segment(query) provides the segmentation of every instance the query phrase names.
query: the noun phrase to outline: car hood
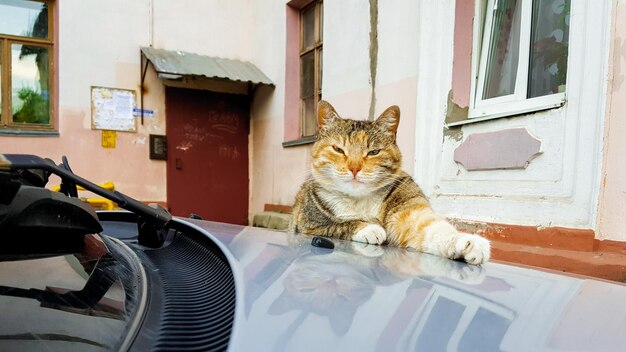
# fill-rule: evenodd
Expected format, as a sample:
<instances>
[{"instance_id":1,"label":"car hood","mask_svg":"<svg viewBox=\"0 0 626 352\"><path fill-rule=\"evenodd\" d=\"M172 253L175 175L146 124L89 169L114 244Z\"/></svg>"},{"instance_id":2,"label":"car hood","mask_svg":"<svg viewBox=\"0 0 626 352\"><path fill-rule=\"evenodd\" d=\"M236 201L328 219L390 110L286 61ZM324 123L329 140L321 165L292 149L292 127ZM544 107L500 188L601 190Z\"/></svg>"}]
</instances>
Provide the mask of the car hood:
<instances>
[{"instance_id":1,"label":"car hood","mask_svg":"<svg viewBox=\"0 0 626 352\"><path fill-rule=\"evenodd\" d=\"M270 350L339 350L343 351L438 350L571 350L620 350L626 343L622 329L626 324L626 286L616 283L525 268L493 262L480 266L473 266L439 257L403 249L336 240L334 250L311 246L311 237L263 229L202 221L177 219L201 231L222 249L233 269L237 290L236 316L229 349L233 351Z\"/></svg>"}]
</instances>

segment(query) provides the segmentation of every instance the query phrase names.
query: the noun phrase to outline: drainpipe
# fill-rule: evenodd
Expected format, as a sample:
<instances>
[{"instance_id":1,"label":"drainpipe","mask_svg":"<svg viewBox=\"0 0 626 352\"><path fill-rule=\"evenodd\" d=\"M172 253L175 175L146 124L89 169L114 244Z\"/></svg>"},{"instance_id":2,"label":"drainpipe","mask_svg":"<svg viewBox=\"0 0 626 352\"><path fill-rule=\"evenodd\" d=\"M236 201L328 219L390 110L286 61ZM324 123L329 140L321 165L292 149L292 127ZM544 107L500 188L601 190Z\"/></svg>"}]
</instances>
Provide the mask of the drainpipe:
<instances>
[{"instance_id":1,"label":"drainpipe","mask_svg":"<svg viewBox=\"0 0 626 352\"><path fill-rule=\"evenodd\" d=\"M370 70L371 92L370 104L368 120L372 121L375 117L374 116L376 101L376 95L375 91L376 87L377 60L378 50L378 35L377 31L378 21L378 0L369 0L370 10L370 48L369 52L370 60Z\"/></svg>"}]
</instances>

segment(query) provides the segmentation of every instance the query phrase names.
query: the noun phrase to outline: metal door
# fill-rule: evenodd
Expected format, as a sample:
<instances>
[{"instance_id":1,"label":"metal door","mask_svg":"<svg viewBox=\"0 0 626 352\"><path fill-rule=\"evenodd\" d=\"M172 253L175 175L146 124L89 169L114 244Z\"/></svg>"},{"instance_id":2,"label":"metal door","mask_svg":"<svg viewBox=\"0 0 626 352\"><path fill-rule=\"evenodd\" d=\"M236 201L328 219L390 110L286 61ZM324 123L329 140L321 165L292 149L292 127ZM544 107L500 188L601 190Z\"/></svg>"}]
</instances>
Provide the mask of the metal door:
<instances>
[{"instance_id":1,"label":"metal door","mask_svg":"<svg viewBox=\"0 0 626 352\"><path fill-rule=\"evenodd\" d=\"M194 213L207 220L248 225L248 189L249 185L248 164L249 102L247 95L240 95L216 93L202 90L184 89L166 87L166 114L168 151L167 170L167 203L173 215L186 216Z\"/></svg>"}]
</instances>

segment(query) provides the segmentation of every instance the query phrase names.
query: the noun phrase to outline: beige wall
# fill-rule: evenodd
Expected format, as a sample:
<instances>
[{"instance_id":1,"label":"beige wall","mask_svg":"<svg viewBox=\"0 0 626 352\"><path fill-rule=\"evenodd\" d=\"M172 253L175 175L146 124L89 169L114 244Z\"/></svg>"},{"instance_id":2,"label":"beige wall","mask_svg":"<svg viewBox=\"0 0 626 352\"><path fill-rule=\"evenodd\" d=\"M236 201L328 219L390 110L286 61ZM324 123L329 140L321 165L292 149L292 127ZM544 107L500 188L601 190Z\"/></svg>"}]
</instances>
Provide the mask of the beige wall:
<instances>
[{"instance_id":1,"label":"beige wall","mask_svg":"<svg viewBox=\"0 0 626 352\"><path fill-rule=\"evenodd\" d=\"M127 2L121 0L108 2L67 0L57 2L59 18L58 29L59 37L56 45L59 57L56 67L59 76L58 97L58 136L38 137L0 136L0 152L5 153L30 153L50 158L59 163L62 155L66 155L74 172L95 182L114 181L117 189L144 201L165 201L165 162L149 160L148 134L165 134L163 91L155 82L154 75L146 78L152 90L145 96L145 108L156 110L155 118L146 118L143 126L138 120L138 129L136 133L121 132L117 134L116 147L112 149L103 148L101 142L101 131L91 129L91 110L90 93L91 85L135 90L137 94L137 105L139 105L139 46L147 44L149 35L148 0ZM58 179L53 179L48 185L58 184Z\"/></svg>"},{"instance_id":2,"label":"beige wall","mask_svg":"<svg viewBox=\"0 0 626 352\"><path fill-rule=\"evenodd\" d=\"M615 1L611 48L609 80L607 95L607 107L604 140L604 155L598 217L598 230L600 238L613 240L626 241L626 229L623 224L626 213L626 137L626 86L625 82L626 74L626 0Z\"/></svg>"},{"instance_id":3,"label":"beige wall","mask_svg":"<svg viewBox=\"0 0 626 352\"><path fill-rule=\"evenodd\" d=\"M90 86L99 86L137 90L139 104L140 62L139 47L146 46L244 60L254 63L275 83L275 87L257 89L251 113L250 154L250 217L263 209L264 203L291 204L300 184L309 175L310 145L284 148L286 0L186 1L149 0L123 1L59 0L58 91L59 137L36 137L0 136L0 153L33 153L59 161L62 155L67 155L75 172L96 182L114 181L119 190L143 201L166 201L166 162L149 160L148 134L166 134L164 88L152 69L148 70L144 108L156 111L155 118L147 117L136 133L119 133L115 150L102 148L100 131L91 130ZM442 126L447 96L451 82L454 17L454 0L432 3L398 0L391 6L379 1L377 70L374 112L375 117L390 105L399 105L402 113L398 142L404 156L404 169L415 176L443 213L462 217L515 223L513 215L526 212L529 219L535 220L542 209L528 206L520 212L495 198L480 198L480 203L466 195L470 184L479 196L485 188L494 195L493 180L502 178L498 171L473 180L461 174L447 155L459 141L442 141ZM623 68L626 57L626 0L613 0L612 54L608 61L610 68L606 112L601 186L593 186L593 177L587 175L579 188L574 181L567 184L574 194L599 193L598 217L584 205L582 220L568 221L569 211L560 210L548 202L540 203L550 218L564 217L560 222L540 225L596 226L601 238L626 240L626 233L621 226L621 215L626 207L626 166L623 160L626 106ZM363 119L368 117L372 92L369 63L370 17L368 1L325 1L323 97L332 103L343 116ZM571 165L600 159L595 140L580 138L573 132L593 130L594 120L581 117L580 121L551 112L527 119L526 124L545 130L546 152L533 166L563 164L563 172L581 178ZM599 56L591 53L583 61L583 54L572 55L571 82L582 82L582 64L603 65ZM603 89L592 88L572 91L569 97L581 105L581 115L602 119L601 113L587 113L582 102L591 90L596 100ZM478 124L463 129L467 133L510 127L520 120L506 119L489 124ZM572 129L572 140L591 140L590 145L560 144L563 125ZM595 42L587 38L598 37L589 25L589 34L579 33L571 43L579 49ZM592 17L604 14L587 0L576 4ZM451 197L438 196L440 187L455 182ZM519 181L516 172L511 172L511 185ZM573 18L584 25L585 15ZM516 189L506 184L503 193ZM482 213L493 214L493 220Z\"/></svg>"},{"instance_id":4,"label":"beige wall","mask_svg":"<svg viewBox=\"0 0 626 352\"><path fill-rule=\"evenodd\" d=\"M91 129L90 86L98 86L136 90L136 106L140 105L140 47L147 46L250 61L256 64L274 81L280 81L283 54L282 50L284 4L282 0L261 4L249 0L208 2L191 0L171 2L166 0L106 1L61 0L55 2L58 9L58 40L55 44L58 51L56 66L59 81L58 94L58 136L32 137L0 135L0 153L32 153L60 162L62 154L68 156L70 164L76 173L95 182L114 181L118 190L143 201L166 201L166 170L164 161L149 159L149 134L166 134L164 87L150 66L145 81L144 108L156 111L154 117L145 117L143 126L137 118L137 133L118 132L115 149L106 149L101 146L101 131ZM259 109L264 118L275 119L280 117L273 108L269 110ZM272 105L282 105L280 94L276 100L271 91L263 100L272 100ZM267 38L278 38L269 47ZM60 181L52 179L50 187Z\"/></svg>"}]
</instances>

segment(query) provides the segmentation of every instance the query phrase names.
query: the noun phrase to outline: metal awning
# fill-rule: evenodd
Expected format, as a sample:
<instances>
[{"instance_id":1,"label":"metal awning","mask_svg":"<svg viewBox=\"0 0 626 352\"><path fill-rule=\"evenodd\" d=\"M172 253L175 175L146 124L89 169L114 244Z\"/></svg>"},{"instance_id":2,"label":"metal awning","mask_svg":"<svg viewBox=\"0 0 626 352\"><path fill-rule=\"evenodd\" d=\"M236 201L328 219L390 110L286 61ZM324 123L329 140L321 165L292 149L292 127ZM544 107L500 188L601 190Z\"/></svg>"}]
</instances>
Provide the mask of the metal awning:
<instances>
[{"instance_id":1,"label":"metal awning","mask_svg":"<svg viewBox=\"0 0 626 352\"><path fill-rule=\"evenodd\" d=\"M180 51L174 51L159 49L148 47L142 47L141 52L153 66L159 78L166 81L181 81L187 79L205 79L221 81L228 81L252 86L263 85L275 86L274 84L261 70L251 63L243 61L223 58L213 57Z\"/></svg>"}]
</instances>

